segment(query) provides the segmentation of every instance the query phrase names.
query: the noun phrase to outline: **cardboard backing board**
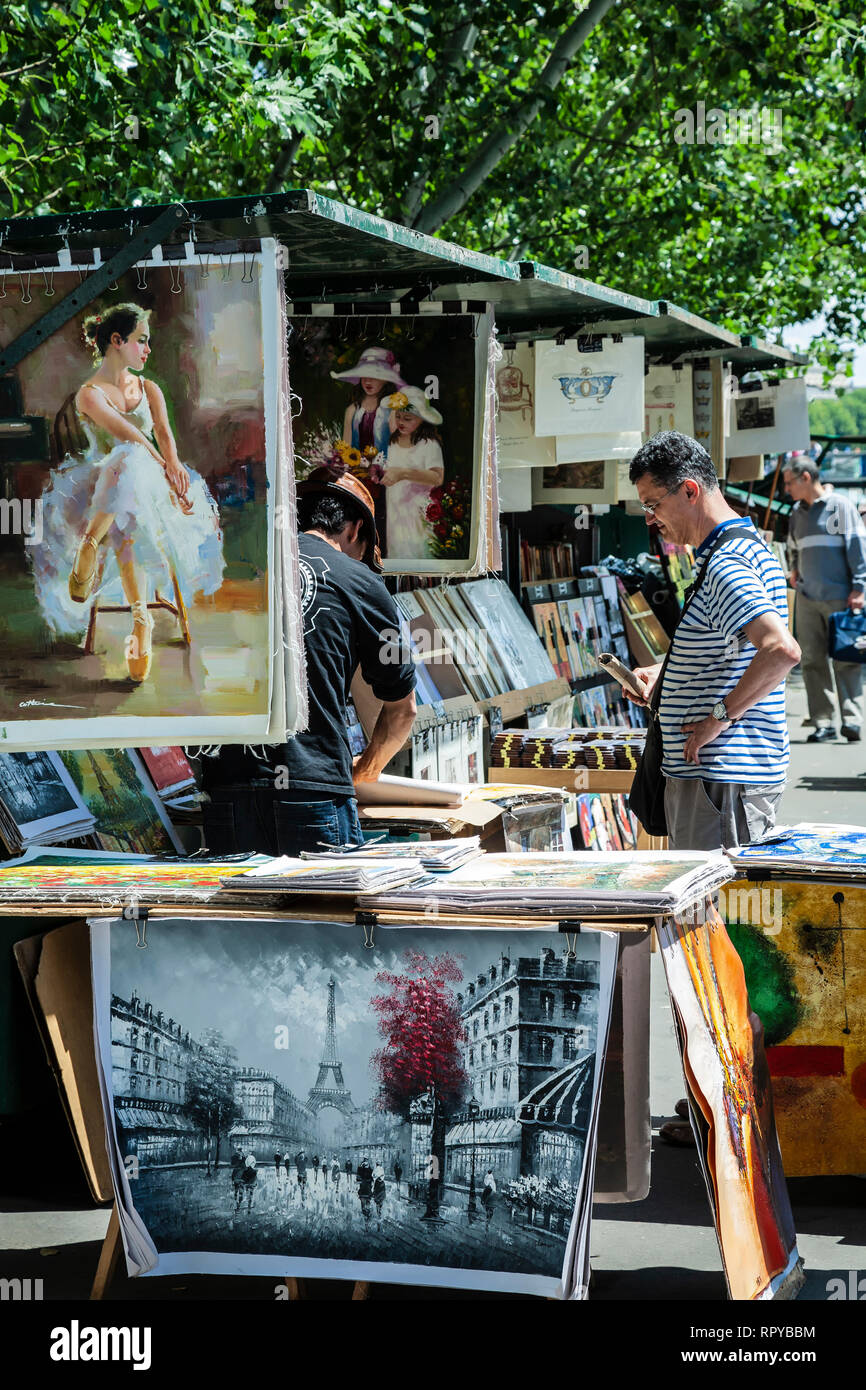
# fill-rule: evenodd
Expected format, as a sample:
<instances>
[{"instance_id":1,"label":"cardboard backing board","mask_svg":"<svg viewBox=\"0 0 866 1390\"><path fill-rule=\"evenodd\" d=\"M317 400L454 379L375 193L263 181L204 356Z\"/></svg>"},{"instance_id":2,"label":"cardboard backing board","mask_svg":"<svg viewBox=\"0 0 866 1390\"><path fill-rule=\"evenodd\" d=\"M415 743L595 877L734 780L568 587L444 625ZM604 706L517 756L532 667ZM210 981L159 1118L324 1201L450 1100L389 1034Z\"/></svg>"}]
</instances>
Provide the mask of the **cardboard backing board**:
<instances>
[{"instance_id":1,"label":"cardboard backing board","mask_svg":"<svg viewBox=\"0 0 866 1390\"><path fill-rule=\"evenodd\" d=\"M615 769L595 770L584 767L568 768L554 768L500 767L490 767L490 781L560 788L578 792L597 791L628 793L631 788L634 773L632 769Z\"/></svg>"},{"instance_id":2,"label":"cardboard backing board","mask_svg":"<svg viewBox=\"0 0 866 1390\"><path fill-rule=\"evenodd\" d=\"M601 1203L623 1203L645 1200L650 1188L651 1124L649 1097L650 1000L650 931L637 935L619 934L619 952L600 1110L594 1190L594 1201Z\"/></svg>"},{"instance_id":3,"label":"cardboard backing board","mask_svg":"<svg viewBox=\"0 0 866 1390\"><path fill-rule=\"evenodd\" d=\"M90 964L89 928L85 920L71 922L44 935L27 938L15 944L14 952L51 1070L54 1074L91 1193L96 1201L109 1201L114 1197L105 1145L105 1130L96 1068L93 1037L93 1003Z\"/></svg>"}]
</instances>

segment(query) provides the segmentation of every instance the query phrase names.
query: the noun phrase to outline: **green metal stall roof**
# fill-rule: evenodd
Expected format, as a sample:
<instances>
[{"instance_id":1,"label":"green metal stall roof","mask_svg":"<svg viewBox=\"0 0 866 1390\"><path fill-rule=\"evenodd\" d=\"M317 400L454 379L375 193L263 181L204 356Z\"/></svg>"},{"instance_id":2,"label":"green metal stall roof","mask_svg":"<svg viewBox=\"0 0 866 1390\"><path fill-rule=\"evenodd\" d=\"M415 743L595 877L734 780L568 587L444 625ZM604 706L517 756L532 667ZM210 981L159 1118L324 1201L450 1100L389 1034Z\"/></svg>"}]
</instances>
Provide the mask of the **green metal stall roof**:
<instances>
[{"instance_id":1,"label":"green metal stall roof","mask_svg":"<svg viewBox=\"0 0 866 1390\"><path fill-rule=\"evenodd\" d=\"M187 218L180 221L171 241L182 242L194 237L200 249L228 249L265 236L276 237L287 249L287 287L293 301L388 303L411 296L444 300L483 298L493 304L501 336L559 332L637 332L645 337L649 356L669 362L685 354L723 356L738 368L802 365L809 359L752 336L729 332L669 302L645 300L533 261L504 261L419 232L333 200L309 189L184 203ZM27 267L64 248L86 250L98 245L104 260L165 210L165 204L0 221L0 267Z\"/></svg>"}]
</instances>

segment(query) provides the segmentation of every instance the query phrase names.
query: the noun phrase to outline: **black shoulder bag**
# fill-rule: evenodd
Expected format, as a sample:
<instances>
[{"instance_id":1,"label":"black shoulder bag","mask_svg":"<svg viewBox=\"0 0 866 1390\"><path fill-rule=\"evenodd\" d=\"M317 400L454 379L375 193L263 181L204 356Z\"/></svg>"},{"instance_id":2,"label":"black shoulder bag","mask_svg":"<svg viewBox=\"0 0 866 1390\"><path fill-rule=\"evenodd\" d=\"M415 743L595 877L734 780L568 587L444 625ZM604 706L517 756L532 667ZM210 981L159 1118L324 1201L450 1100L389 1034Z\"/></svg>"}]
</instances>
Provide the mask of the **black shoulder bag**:
<instances>
[{"instance_id":1,"label":"black shoulder bag","mask_svg":"<svg viewBox=\"0 0 866 1390\"><path fill-rule=\"evenodd\" d=\"M663 745L662 734L658 712L664 678L673 645L673 638L647 706L647 731L644 751L636 768L629 798L629 807L648 835L664 836L668 833L664 805L666 779L662 772ZM729 539L742 538L755 539L755 533L744 525L724 530L711 547L697 578L687 590L679 621L681 621L705 577L710 556Z\"/></svg>"}]
</instances>

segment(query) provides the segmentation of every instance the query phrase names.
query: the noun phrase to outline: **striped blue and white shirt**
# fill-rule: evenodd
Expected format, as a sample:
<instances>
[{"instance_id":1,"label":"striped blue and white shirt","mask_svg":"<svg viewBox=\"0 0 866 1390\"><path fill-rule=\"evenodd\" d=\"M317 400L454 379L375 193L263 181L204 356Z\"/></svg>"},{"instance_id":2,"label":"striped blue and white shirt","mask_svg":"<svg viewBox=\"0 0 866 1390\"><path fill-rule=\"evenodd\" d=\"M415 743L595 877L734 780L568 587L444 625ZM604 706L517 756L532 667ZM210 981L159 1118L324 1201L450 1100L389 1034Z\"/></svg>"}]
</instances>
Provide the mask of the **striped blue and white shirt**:
<instances>
[{"instance_id":1,"label":"striped blue and white shirt","mask_svg":"<svg viewBox=\"0 0 866 1390\"><path fill-rule=\"evenodd\" d=\"M775 612L788 626L787 583L777 558L761 541L751 521L736 518L715 528L696 550L696 579L703 566L708 566L705 577L676 630L662 687L659 711L663 744L662 772L668 777L762 785L782 785L786 778L789 754L784 681L699 751L700 765L684 761L682 724L701 721L711 714L713 706L735 687L756 654L756 648L742 636L742 629L761 615ZM707 559L707 551L722 532L734 526L750 528L755 538L736 538L724 544Z\"/></svg>"}]
</instances>

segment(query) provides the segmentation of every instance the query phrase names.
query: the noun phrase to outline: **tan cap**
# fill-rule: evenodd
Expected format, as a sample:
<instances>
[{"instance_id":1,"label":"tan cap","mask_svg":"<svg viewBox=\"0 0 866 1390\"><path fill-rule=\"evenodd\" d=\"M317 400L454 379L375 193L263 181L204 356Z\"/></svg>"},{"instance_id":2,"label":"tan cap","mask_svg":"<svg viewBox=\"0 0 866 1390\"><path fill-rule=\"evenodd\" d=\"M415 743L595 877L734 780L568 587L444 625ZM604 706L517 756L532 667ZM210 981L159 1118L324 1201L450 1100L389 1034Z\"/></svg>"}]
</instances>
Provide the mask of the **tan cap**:
<instances>
[{"instance_id":1,"label":"tan cap","mask_svg":"<svg viewBox=\"0 0 866 1390\"><path fill-rule=\"evenodd\" d=\"M336 476L330 468L323 467L313 470L297 487L298 497L319 493L329 494L343 501L347 495L356 503L365 524L364 529L367 542L364 561L374 572L380 573L383 569L378 534L375 519L374 502L367 488L348 470Z\"/></svg>"}]
</instances>

